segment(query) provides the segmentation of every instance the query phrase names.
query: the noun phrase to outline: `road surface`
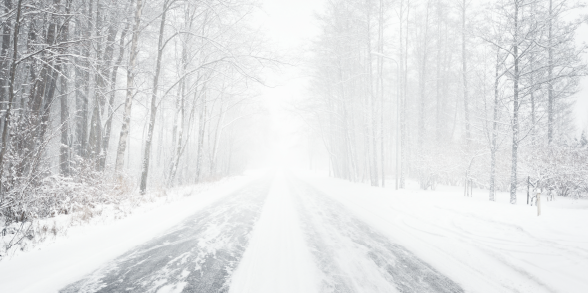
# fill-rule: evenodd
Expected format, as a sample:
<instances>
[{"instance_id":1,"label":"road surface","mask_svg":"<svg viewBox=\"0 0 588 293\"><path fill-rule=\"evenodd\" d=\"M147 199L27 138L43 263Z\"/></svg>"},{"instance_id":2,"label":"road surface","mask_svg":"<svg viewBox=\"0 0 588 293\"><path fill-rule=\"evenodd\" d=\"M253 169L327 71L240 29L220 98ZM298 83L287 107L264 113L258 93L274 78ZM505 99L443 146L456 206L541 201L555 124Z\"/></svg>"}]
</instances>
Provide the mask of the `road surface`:
<instances>
[{"instance_id":1,"label":"road surface","mask_svg":"<svg viewBox=\"0 0 588 293\"><path fill-rule=\"evenodd\" d=\"M319 191L303 180L287 175L258 180L222 199L187 219L166 233L121 255L82 279L61 289L61 293L78 292L321 292L464 292L460 286L417 257L406 248L392 242L386 237L357 218L333 197Z\"/></svg>"}]
</instances>

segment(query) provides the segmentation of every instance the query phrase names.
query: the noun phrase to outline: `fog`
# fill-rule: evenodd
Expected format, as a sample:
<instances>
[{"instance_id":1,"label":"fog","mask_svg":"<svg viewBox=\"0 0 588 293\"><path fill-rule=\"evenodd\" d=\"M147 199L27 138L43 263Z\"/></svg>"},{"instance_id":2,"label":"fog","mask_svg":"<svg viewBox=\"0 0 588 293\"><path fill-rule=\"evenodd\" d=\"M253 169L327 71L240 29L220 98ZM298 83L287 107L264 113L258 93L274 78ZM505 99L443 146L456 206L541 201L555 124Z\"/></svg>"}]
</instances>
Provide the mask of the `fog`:
<instances>
[{"instance_id":1,"label":"fog","mask_svg":"<svg viewBox=\"0 0 588 293\"><path fill-rule=\"evenodd\" d=\"M222 289L233 281L238 291L267 292L249 271L272 274L275 263L266 259L256 271L255 261L268 249L280 257L292 252L282 247L289 238L299 259L285 257L283 263L296 261L289 274L306 276L301 291L314 289L306 268L323 277L324 284L339 284L351 292L389 292L390 288L404 292L460 292L472 285L451 275L449 266L435 271L440 259L428 257L416 239L398 238L411 249L393 245L383 221L392 221L378 205L400 204L420 215L416 222L439 221L433 191L449 198L458 195L488 203L504 204L495 211L537 207L541 197L563 199L562 210L588 195L588 7L576 0L299 0L6 0L0 3L1 46L0 51L0 229L3 239L0 256L36 243L50 229L43 224L61 218L99 218L104 210L129 211L162 198L174 198L181 190L229 186L233 180L252 179L252 185L234 185L235 196L221 197L210 206L194 202L202 210L186 233L199 240L223 230L209 248L237 242L219 264L232 263ZM397 275L377 274L386 270L379 259L393 259L409 254L408 263L433 281L424 285L411 279L412 274L396 262ZM364 250L353 245L366 238L375 266L364 255L354 258L358 263L340 263L335 259ZM458 209L474 209L491 221L493 208L473 206L462 198L454 202ZM423 213L411 195L423 195L432 215ZM329 234L322 228L343 229L342 222L354 227L344 235ZM324 253L328 244L343 241L334 255ZM513 213L511 220L525 229L532 226ZM425 230L436 233L450 226L427 226ZM245 267L231 279L242 255ZM562 280L539 288L563 288ZM374 220L358 206L382 216ZM249 235L259 235L247 252ZM205 252L198 252L195 262L210 256ZM311 240L313 233L323 236L323 242ZM213 219L215 224L204 229L205 219ZM200 275L213 277L220 273L211 270ZM130 259L123 257L117 259L122 268ZM354 197L363 193L371 195L364 201ZM114 259L132 247L112 253ZM62 289L70 280L52 284ZM356 278L337 278L339 272ZM549 230L537 234L550 239ZM216 219L218 212L232 217ZM247 238L234 236L244 230ZM326 263L316 264L313 259L324 259ZM460 218L464 225L473 218ZM485 232L496 228L485 224ZM412 284L408 290L398 283ZM72 285L71 292L83 290Z\"/></svg>"}]
</instances>

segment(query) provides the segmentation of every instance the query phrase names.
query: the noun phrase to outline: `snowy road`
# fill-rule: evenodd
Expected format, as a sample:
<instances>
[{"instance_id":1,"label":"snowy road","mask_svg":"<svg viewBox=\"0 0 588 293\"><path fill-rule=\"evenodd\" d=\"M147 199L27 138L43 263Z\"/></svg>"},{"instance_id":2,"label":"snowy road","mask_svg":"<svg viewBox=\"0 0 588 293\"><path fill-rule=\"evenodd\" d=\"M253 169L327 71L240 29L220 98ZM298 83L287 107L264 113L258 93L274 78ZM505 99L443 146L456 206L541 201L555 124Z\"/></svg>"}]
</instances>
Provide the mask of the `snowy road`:
<instances>
[{"instance_id":1,"label":"snowy road","mask_svg":"<svg viewBox=\"0 0 588 293\"><path fill-rule=\"evenodd\" d=\"M131 250L79 281L64 288L60 292L251 292L258 293L275 292L464 292L460 286L417 257L405 248L391 241L356 217L341 204L304 181L290 176L277 175L272 179L263 179L253 183L194 215L163 235Z\"/></svg>"},{"instance_id":2,"label":"snowy road","mask_svg":"<svg viewBox=\"0 0 588 293\"><path fill-rule=\"evenodd\" d=\"M64 293L69 292L228 292L228 281L232 272L237 265L247 246L249 235L260 213L268 192L268 182L262 181L250 185L191 217L167 233L126 253L83 279L59 291Z\"/></svg>"},{"instance_id":3,"label":"snowy road","mask_svg":"<svg viewBox=\"0 0 588 293\"><path fill-rule=\"evenodd\" d=\"M317 260L317 264L326 277L321 284L321 292L463 292L460 286L440 273L402 246L395 244L350 213L344 206L303 181L299 180L294 180L289 183L296 191L300 212L303 216L307 240Z\"/></svg>"}]
</instances>

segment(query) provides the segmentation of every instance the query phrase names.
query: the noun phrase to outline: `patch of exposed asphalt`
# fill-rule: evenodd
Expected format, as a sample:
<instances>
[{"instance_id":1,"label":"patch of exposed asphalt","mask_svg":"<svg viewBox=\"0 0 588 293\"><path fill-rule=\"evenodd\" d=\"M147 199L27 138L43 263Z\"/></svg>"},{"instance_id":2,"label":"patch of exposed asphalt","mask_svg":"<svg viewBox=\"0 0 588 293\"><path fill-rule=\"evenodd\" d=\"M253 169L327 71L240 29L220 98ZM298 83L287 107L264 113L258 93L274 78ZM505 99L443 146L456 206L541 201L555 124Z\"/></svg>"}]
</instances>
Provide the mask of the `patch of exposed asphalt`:
<instances>
[{"instance_id":1,"label":"patch of exposed asphalt","mask_svg":"<svg viewBox=\"0 0 588 293\"><path fill-rule=\"evenodd\" d=\"M325 276L320 292L359 292L364 288L370 285L368 280L354 280L358 274L348 271L355 269L355 273L368 267L374 267L379 276L370 276L379 279L383 278L400 292L404 293L413 292L424 293L429 292L452 293L465 292L462 288L456 283L419 258L403 246L393 243L386 237L373 229L367 224L359 219L340 203L300 179L291 179L290 186L296 190L298 209L301 214L307 242L311 248L317 264ZM345 257L351 260L342 265L341 253L337 253L337 249L344 251ZM367 264L363 261L354 262L353 259L368 260ZM359 267L353 269L354 264ZM348 255L352 253L357 255Z\"/></svg>"},{"instance_id":2,"label":"patch of exposed asphalt","mask_svg":"<svg viewBox=\"0 0 588 293\"><path fill-rule=\"evenodd\" d=\"M166 233L127 252L81 280L63 288L59 293L84 292L155 292L161 291L186 292L228 292L231 276L246 249L250 237L250 233L258 219L268 193L270 180L260 180L228 196L190 217Z\"/></svg>"}]
</instances>

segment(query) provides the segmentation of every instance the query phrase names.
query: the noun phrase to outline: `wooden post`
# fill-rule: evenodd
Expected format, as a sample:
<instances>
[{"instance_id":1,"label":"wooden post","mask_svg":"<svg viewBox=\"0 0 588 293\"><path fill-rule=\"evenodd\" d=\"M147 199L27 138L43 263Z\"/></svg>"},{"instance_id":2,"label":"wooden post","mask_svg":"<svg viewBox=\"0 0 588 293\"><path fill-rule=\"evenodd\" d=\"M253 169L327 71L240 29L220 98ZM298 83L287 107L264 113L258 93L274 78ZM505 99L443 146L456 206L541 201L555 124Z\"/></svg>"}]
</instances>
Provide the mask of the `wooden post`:
<instances>
[{"instance_id":1,"label":"wooden post","mask_svg":"<svg viewBox=\"0 0 588 293\"><path fill-rule=\"evenodd\" d=\"M464 182L464 196L467 197L468 181L468 172L466 171Z\"/></svg>"},{"instance_id":2,"label":"wooden post","mask_svg":"<svg viewBox=\"0 0 588 293\"><path fill-rule=\"evenodd\" d=\"M541 199L541 193L537 193L536 198L537 214L537 216L540 216L541 214L541 202L540 197Z\"/></svg>"},{"instance_id":3,"label":"wooden post","mask_svg":"<svg viewBox=\"0 0 588 293\"><path fill-rule=\"evenodd\" d=\"M527 181L527 205L529 205L530 196L529 192L530 184L530 176L528 176Z\"/></svg>"}]
</instances>

